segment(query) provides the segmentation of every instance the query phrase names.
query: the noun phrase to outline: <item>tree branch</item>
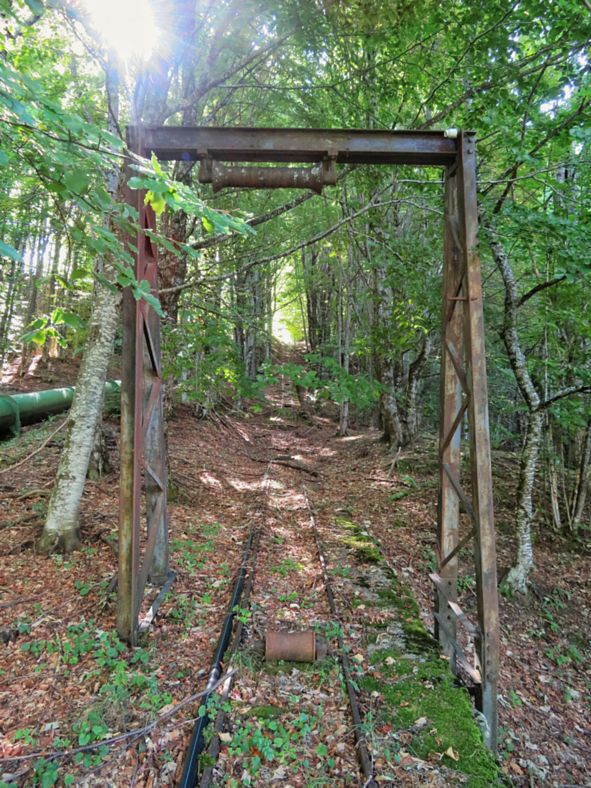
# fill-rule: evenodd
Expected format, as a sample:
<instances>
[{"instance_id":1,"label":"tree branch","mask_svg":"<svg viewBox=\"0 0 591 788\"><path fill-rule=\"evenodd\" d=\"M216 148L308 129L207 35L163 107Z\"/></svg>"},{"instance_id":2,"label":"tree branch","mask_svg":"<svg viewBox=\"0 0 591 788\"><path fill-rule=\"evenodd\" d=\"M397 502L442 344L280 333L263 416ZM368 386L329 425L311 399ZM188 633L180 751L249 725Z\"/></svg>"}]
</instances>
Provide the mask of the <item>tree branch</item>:
<instances>
[{"instance_id":1,"label":"tree branch","mask_svg":"<svg viewBox=\"0 0 591 788\"><path fill-rule=\"evenodd\" d=\"M591 393L591 385L578 385L580 386L573 385L562 390L547 399L539 405L539 409L542 410L546 409L555 402L578 393Z\"/></svg>"},{"instance_id":2,"label":"tree branch","mask_svg":"<svg viewBox=\"0 0 591 788\"><path fill-rule=\"evenodd\" d=\"M555 285L567 279L566 275L561 275L545 282L540 283L521 296L517 303L517 307L521 307L532 297L538 293Z\"/></svg>"}]
</instances>

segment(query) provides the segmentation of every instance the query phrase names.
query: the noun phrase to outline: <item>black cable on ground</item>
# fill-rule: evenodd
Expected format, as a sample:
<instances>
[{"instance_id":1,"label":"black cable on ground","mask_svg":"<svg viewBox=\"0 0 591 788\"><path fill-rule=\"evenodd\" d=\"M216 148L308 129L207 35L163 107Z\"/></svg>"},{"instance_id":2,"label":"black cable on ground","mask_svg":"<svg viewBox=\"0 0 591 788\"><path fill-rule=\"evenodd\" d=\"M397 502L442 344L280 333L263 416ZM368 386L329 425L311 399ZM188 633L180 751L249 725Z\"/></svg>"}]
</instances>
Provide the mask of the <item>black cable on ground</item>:
<instances>
[{"instance_id":1,"label":"black cable on ground","mask_svg":"<svg viewBox=\"0 0 591 788\"><path fill-rule=\"evenodd\" d=\"M205 693L201 701L202 705L207 709L207 703L222 672L222 662L231 638L236 610L241 600L251 551L258 528L253 527L249 534L236 580L232 596L213 658ZM181 779L178 785L182 788L195 788L200 756L205 746L204 733L210 721L207 711L196 722L188 749Z\"/></svg>"},{"instance_id":2,"label":"black cable on ground","mask_svg":"<svg viewBox=\"0 0 591 788\"><path fill-rule=\"evenodd\" d=\"M253 543L251 564L243 590L242 607L248 607L254 582L255 566L261 534L260 528L258 529ZM228 715L224 710L219 710L214 726L214 735L206 752L213 762L217 762L220 749L220 741L219 734L223 731L227 721ZM244 623L240 620L236 628L236 632L231 645L228 663L229 665L241 644L244 630ZM214 766L210 765L203 769L199 788L207 788L213 780ZM227 700L231 691L233 680L233 675L224 683L222 700Z\"/></svg>"},{"instance_id":3,"label":"black cable on ground","mask_svg":"<svg viewBox=\"0 0 591 788\"><path fill-rule=\"evenodd\" d=\"M305 488L303 488L304 495L310 514L310 524L314 537L322 571L327 598L333 619L340 625L337 637L339 648L339 655L353 719L357 756L365 779L364 788L369 788L377 785L374 779L372 760L362 728L362 717L360 707L352 677L351 665L345 647L340 620L338 616L334 594L330 582L326 560L323 552L314 514Z\"/></svg>"}]
</instances>

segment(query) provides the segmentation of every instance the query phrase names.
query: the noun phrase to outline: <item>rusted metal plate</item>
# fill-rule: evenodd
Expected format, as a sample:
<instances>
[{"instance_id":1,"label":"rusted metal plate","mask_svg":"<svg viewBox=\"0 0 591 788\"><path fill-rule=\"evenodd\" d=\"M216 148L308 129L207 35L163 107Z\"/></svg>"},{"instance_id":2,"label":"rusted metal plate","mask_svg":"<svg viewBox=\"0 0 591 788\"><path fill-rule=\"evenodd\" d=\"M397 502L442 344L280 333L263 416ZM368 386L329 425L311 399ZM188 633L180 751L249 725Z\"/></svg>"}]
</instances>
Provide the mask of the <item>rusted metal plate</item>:
<instances>
[{"instance_id":1,"label":"rusted metal plate","mask_svg":"<svg viewBox=\"0 0 591 788\"><path fill-rule=\"evenodd\" d=\"M132 142L141 134L147 153L154 152L159 159L193 161L209 157L220 161L261 162L316 162L333 157L338 163L369 164L445 165L454 162L456 157L456 140L447 138L443 131L386 131L378 130L263 128L167 127L130 127L129 132Z\"/></svg>"}]
</instances>

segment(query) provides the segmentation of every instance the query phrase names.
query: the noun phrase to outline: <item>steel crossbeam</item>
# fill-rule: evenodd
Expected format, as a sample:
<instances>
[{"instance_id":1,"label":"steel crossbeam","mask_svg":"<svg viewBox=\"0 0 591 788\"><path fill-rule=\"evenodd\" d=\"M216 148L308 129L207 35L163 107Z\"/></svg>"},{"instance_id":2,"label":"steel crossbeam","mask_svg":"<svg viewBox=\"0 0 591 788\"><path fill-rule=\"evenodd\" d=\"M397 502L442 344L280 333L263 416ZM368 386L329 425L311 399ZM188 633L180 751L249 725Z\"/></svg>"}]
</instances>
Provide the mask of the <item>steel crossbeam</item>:
<instances>
[{"instance_id":1,"label":"steel crossbeam","mask_svg":"<svg viewBox=\"0 0 591 788\"><path fill-rule=\"evenodd\" d=\"M231 184L268 189L286 185L319 189L333 182L335 164L403 164L445 167L445 218L441 363L440 476L437 545L438 568L431 576L435 586L435 630L453 672L464 671L476 685L477 704L487 720L486 742L493 751L497 744L497 680L499 664L499 628L481 274L477 242L477 223L475 137L471 133L304 129L129 127L128 134L129 149L148 157L153 151L160 160L201 161L202 180L219 189ZM136 301L128 290L124 299L124 329L122 402L118 628L120 636L133 643L139 630L138 618L147 581L169 588L166 485L167 481L163 421L159 318L146 301ZM145 231L154 230L154 215L138 191L128 197L140 216L135 272L137 280L147 280L154 295L158 293L156 253ZM463 550L473 538L477 595L477 625L471 623L458 604L458 566ZM218 162L313 163L320 165L304 171L300 168L227 168ZM458 626L464 627L475 648L475 664L471 665L458 638ZM468 425L465 449L470 459L469 473L462 473L462 431L467 418ZM471 525L460 539L461 512L467 513ZM469 493L465 490L463 477L469 477Z\"/></svg>"}]
</instances>

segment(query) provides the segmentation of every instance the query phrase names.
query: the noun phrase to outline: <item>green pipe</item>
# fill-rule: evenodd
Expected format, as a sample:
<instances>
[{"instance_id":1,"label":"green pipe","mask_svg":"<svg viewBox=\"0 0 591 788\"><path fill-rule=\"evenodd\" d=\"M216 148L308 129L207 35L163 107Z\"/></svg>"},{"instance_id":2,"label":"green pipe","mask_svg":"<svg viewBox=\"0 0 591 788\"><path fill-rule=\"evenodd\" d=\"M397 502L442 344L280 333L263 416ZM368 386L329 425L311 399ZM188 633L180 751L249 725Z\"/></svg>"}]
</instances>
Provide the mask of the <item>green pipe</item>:
<instances>
[{"instance_id":1,"label":"green pipe","mask_svg":"<svg viewBox=\"0 0 591 788\"><path fill-rule=\"evenodd\" d=\"M74 387L64 387L34 392L11 395L0 394L0 434L10 430L15 436L19 433L21 425L26 425L42 420L52 414L63 412L71 406L75 389ZM105 386L105 395L120 393L120 381L106 381Z\"/></svg>"}]
</instances>

